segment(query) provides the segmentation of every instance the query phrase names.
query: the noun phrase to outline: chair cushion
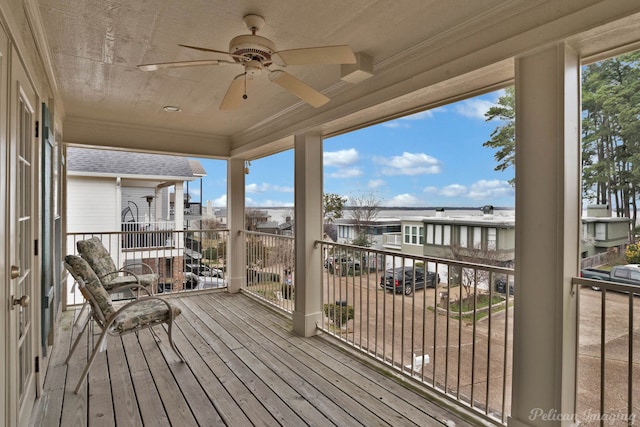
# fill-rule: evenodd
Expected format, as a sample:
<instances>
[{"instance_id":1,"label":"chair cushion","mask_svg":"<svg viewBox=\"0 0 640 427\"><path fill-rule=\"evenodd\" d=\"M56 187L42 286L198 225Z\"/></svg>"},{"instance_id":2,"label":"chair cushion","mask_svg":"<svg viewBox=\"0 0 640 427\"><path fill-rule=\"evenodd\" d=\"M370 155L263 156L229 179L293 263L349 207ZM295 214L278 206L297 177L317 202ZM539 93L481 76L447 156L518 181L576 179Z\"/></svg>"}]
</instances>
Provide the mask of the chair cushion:
<instances>
[{"instance_id":1,"label":"chair cushion","mask_svg":"<svg viewBox=\"0 0 640 427\"><path fill-rule=\"evenodd\" d=\"M84 283L84 287L89 294L94 298L99 310L102 312L105 319L112 315L115 311L110 297L106 290L104 289L95 272L85 260L77 256L71 255L67 255L65 258L65 262L72 268L75 276L80 278Z\"/></svg>"},{"instance_id":2,"label":"chair cushion","mask_svg":"<svg viewBox=\"0 0 640 427\"><path fill-rule=\"evenodd\" d=\"M170 314L167 304L157 299L143 299L139 300L127 309L126 309L117 316L112 325L112 329L116 332L123 333L143 327L153 323L168 322ZM174 320L181 312L180 308L171 305L171 309L173 312Z\"/></svg>"},{"instance_id":3,"label":"chair cushion","mask_svg":"<svg viewBox=\"0 0 640 427\"><path fill-rule=\"evenodd\" d=\"M86 260L99 278L103 285L111 281L117 277L117 269L113 260L99 237L95 236L89 239L78 241L77 246L78 251L82 258Z\"/></svg>"}]
</instances>

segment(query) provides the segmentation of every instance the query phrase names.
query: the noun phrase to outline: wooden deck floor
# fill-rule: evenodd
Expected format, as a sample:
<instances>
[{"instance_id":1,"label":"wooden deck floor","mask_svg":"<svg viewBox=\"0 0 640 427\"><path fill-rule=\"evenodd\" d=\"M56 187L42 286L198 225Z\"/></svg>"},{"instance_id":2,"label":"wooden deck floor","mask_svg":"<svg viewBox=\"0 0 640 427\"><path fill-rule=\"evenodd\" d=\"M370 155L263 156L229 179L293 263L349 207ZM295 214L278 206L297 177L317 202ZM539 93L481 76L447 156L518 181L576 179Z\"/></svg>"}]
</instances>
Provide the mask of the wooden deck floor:
<instances>
[{"instance_id":1,"label":"wooden deck floor","mask_svg":"<svg viewBox=\"0 0 640 427\"><path fill-rule=\"evenodd\" d=\"M385 426L471 425L457 416L430 402L425 396L402 385L399 380L372 367L370 363L345 353L326 337L302 338L291 334L291 320L244 295L215 292L170 298L182 309L182 315L177 319L173 337L188 363L182 364L167 345L165 332L157 330L162 342L157 342L148 330L121 338L109 337L107 351L100 354L90 372L88 382L77 396L72 392L87 358L86 339L67 365L63 364L72 339L73 312L64 313L49 364L43 393L31 423L38 426L204 426L217 425L240 426L333 426Z\"/></svg>"}]
</instances>

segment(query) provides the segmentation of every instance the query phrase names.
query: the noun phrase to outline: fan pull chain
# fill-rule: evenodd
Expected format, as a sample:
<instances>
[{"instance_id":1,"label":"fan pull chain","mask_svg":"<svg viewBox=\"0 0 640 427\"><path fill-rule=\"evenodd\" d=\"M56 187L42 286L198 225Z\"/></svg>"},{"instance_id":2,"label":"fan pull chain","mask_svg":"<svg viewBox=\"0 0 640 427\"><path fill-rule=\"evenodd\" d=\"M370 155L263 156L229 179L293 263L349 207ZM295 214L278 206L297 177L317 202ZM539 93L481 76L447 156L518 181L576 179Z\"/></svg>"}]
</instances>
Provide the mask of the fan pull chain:
<instances>
[{"instance_id":1,"label":"fan pull chain","mask_svg":"<svg viewBox=\"0 0 640 427\"><path fill-rule=\"evenodd\" d=\"M242 97L245 101L248 97L248 96L246 92L247 82L247 74L245 71L244 76L244 92Z\"/></svg>"}]
</instances>

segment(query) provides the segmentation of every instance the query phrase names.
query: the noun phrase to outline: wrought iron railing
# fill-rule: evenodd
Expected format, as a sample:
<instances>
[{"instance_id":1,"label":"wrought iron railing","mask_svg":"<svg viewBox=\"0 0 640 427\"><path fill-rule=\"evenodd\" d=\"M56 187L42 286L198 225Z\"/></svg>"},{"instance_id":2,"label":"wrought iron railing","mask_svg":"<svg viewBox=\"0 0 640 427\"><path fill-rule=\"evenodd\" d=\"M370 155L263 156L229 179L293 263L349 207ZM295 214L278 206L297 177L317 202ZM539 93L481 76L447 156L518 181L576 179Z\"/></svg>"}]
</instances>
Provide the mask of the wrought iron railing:
<instances>
[{"instance_id":1,"label":"wrought iron railing","mask_svg":"<svg viewBox=\"0 0 640 427\"><path fill-rule=\"evenodd\" d=\"M369 355L386 363L393 369L423 384L458 404L468 407L488 420L505 424L510 408L514 271L510 269L470 263L408 255L347 245L320 242L324 259L323 292L325 319L321 329Z\"/></svg>"},{"instance_id":2,"label":"wrought iron railing","mask_svg":"<svg viewBox=\"0 0 640 427\"><path fill-rule=\"evenodd\" d=\"M572 279L574 290L577 294L577 322L579 326L577 360L576 409L576 422L588 425L635 425L640 414L640 396L638 392L640 385L640 337L638 330L640 323L640 286L577 277Z\"/></svg>"},{"instance_id":3,"label":"wrought iron railing","mask_svg":"<svg viewBox=\"0 0 640 427\"><path fill-rule=\"evenodd\" d=\"M246 242L246 285L243 290L265 302L289 313L293 312L295 307L295 277L294 238L290 236L279 235L248 231L244 231Z\"/></svg>"}]
</instances>

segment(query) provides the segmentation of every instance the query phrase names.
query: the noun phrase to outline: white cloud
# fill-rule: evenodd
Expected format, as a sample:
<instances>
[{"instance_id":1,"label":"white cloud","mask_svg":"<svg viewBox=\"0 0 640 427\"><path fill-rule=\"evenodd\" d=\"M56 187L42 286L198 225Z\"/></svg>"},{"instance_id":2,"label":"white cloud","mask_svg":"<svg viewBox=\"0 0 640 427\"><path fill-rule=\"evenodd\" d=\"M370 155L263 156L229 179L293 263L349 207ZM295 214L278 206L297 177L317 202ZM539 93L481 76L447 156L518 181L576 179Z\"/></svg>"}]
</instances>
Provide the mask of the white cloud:
<instances>
[{"instance_id":1,"label":"white cloud","mask_svg":"<svg viewBox=\"0 0 640 427\"><path fill-rule=\"evenodd\" d=\"M422 201L410 194L406 193L405 194L401 194L394 196L390 201L382 203L387 206L403 207L414 206L418 206L422 205Z\"/></svg>"},{"instance_id":2,"label":"white cloud","mask_svg":"<svg viewBox=\"0 0 640 427\"><path fill-rule=\"evenodd\" d=\"M467 194L467 187L464 186L459 184L450 184L452 185L445 186L440 192L441 195L448 197L457 197L465 195L466 192Z\"/></svg>"},{"instance_id":3,"label":"white cloud","mask_svg":"<svg viewBox=\"0 0 640 427\"><path fill-rule=\"evenodd\" d=\"M258 194L268 192L276 192L293 193L294 189L291 187L285 187L266 183L258 184L253 183L251 184L247 184L245 188L245 192L252 194Z\"/></svg>"},{"instance_id":4,"label":"white cloud","mask_svg":"<svg viewBox=\"0 0 640 427\"><path fill-rule=\"evenodd\" d=\"M400 156L393 156L391 159L379 157L375 157L372 161L386 166L382 169L382 173L386 175L411 175L436 174L441 172L441 162L435 158L423 153L411 153L405 152Z\"/></svg>"},{"instance_id":5,"label":"white cloud","mask_svg":"<svg viewBox=\"0 0 640 427\"><path fill-rule=\"evenodd\" d=\"M467 197L478 200L487 199L493 199L508 196L513 196L515 191L513 187L506 181L496 180L480 180L473 184L472 185Z\"/></svg>"},{"instance_id":6,"label":"white cloud","mask_svg":"<svg viewBox=\"0 0 640 427\"><path fill-rule=\"evenodd\" d=\"M351 165L355 163L359 160L359 155L356 149L351 148L351 149L335 151L336 152L323 152L323 158L324 166L330 166L343 168Z\"/></svg>"},{"instance_id":7,"label":"white cloud","mask_svg":"<svg viewBox=\"0 0 640 427\"><path fill-rule=\"evenodd\" d=\"M437 187L433 186L428 186L430 187L427 187L423 190L425 193L436 194L440 191L439 190Z\"/></svg>"},{"instance_id":8,"label":"white cloud","mask_svg":"<svg viewBox=\"0 0 640 427\"><path fill-rule=\"evenodd\" d=\"M386 184L387 183L383 180L379 179L374 179L369 181L367 187L373 189L378 188Z\"/></svg>"},{"instance_id":9,"label":"white cloud","mask_svg":"<svg viewBox=\"0 0 640 427\"><path fill-rule=\"evenodd\" d=\"M433 117L434 110L429 110L420 112L407 116L392 120L391 121L382 123L382 126L390 128L409 128L410 124L406 121L411 121L428 119Z\"/></svg>"},{"instance_id":10,"label":"white cloud","mask_svg":"<svg viewBox=\"0 0 640 427\"><path fill-rule=\"evenodd\" d=\"M212 201L212 206L217 207L226 207L227 202L227 198L226 194L223 194L223 195L217 198Z\"/></svg>"},{"instance_id":11,"label":"white cloud","mask_svg":"<svg viewBox=\"0 0 640 427\"><path fill-rule=\"evenodd\" d=\"M268 199L269 200L265 200L258 203L253 203L254 206L267 207L284 207L293 206L293 203L289 201L290 202L285 202L276 200L272 200Z\"/></svg>"},{"instance_id":12,"label":"white cloud","mask_svg":"<svg viewBox=\"0 0 640 427\"><path fill-rule=\"evenodd\" d=\"M499 198L510 197L514 197L514 189L507 181L495 180L479 180L469 187L459 184L451 184L441 188L431 186L424 189L423 191L432 195L436 195L449 198L466 198L478 201L482 200L487 201L495 200Z\"/></svg>"},{"instance_id":13,"label":"white cloud","mask_svg":"<svg viewBox=\"0 0 640 427\"><path fill-rule=\"evenodd\" d=\"M351 178L358 177L363 175L363 171L361 169L357 168L342 168L335 172L328 174L328 177L335 178Z\"/></svg>"},{"instance_id":14,"label":"white cloud","mask_svg":"<svg viewBox=\"0 0 640 427\"><path fill-rule=\"evenodd\" d=\"M486 119L485 114L495 103L491 101L475 98L473 99L466 100L456 104L455 105L454 111L459 114L466 117L471 118L484 120Z\"/></svg>"}]
</instances>

